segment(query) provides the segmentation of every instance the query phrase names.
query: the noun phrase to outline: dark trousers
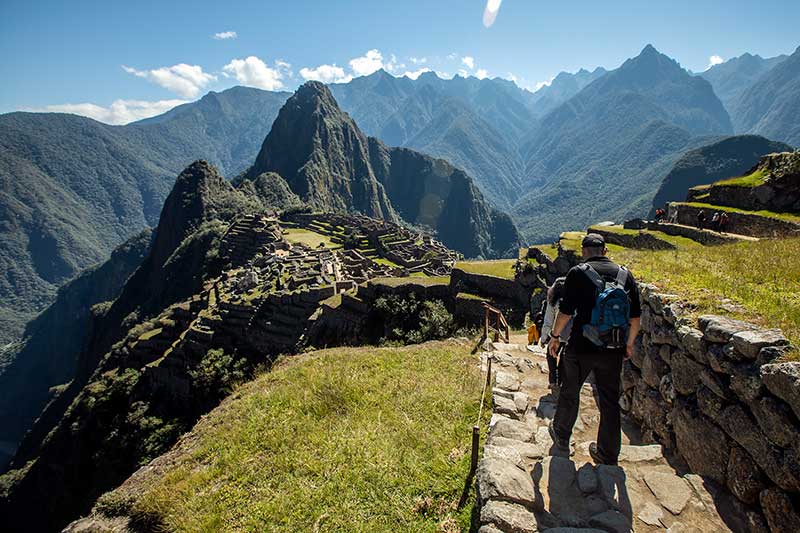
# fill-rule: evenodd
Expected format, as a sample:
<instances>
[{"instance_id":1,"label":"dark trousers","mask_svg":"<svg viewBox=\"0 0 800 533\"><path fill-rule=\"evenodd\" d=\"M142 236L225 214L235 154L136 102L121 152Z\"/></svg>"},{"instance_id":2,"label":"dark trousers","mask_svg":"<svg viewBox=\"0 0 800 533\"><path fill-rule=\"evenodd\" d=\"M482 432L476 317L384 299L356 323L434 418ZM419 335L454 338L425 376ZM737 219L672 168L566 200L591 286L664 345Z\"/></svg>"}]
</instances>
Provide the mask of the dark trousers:
<instances>
[{"instance_id":1,"label":"dark trousers","mask_svg":"<svg viewBox=\"0 0 800 533\"><path fill-rule=\"evenodd\" d=\"M557 407L553 423L554 431L559 438L569 439L579 412L581 388L591 371L594 371L600 414L600 422L597 439L598 450L605 460L614 461L618 458L621 446L621 419L619 403L620 389L620 377L623 355L610 353L596 353L574 354L563 354L559 365L561 384Z\"/></svg>"},{"instance_id":2,"label":"dark trousers","mask_svg":"<svg viewBox=\"0 0 800 533\"><path fill-rule=\"evenodd\" d=\"M553 384L554 383L561 385L562 379L562 371L561 367L562 365L563 357L557 360L556 358L549 355L549 352L547 356L547 360L549 379L549 383Z\"/></svg>"}]
</instances>

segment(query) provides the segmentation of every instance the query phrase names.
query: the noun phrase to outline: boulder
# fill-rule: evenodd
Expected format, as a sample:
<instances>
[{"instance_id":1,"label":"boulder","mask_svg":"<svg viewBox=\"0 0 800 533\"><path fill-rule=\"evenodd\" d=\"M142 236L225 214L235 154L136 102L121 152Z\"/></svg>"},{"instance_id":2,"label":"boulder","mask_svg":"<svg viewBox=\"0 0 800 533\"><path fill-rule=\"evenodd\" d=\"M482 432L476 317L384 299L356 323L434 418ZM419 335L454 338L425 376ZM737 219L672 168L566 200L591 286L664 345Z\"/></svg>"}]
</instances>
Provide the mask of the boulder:
<instances>
[{"instance_id":1,"label":"boulder","mask_svg":"<svg viewBox=\"0 0 800 533\"><path fill-rule=\"evenodd\" d=\"M477 469L476 476L478 493L482 502L491 499L500 499L532 506L535 502L535 493L531 478L526 471L520 468L510 461L492 458L483 458Z\"/></svg>"},{"instance_id":2,"label":"boulder","mask_svg":"<svg viewBox=\"0 0 800 533\"><path fill-rule=\"evenodd\" d=\"M661 526L661 519L665 516L662 507L651 502L647 502L637 514L637 518L647 525L654 526L660 528Z\"/></svg>"},{"instance_id":3,"label":"boulder","mask_svg":"<svg viewBox=\"0 0 800 533\"><path fill-rule=\"evenodd\" d=\"M546 455L547 449L538 444L526 442L522 442L518 440L501 437L496 437L491 440L491 446L502 448L509 448L514 450L524 459L532 460L536 459L540 459Z\"/></svg>"},{"instance_id":4,"label":"boulder","mask_svg":"<svg viewBox=\"0 0 800 533\"><path fill-rule=\"evenodd\" d=\"M700 375L700 379L703 385L711 391L721 399L724 400L729 401L733 399L733 394L728 391L728 387L722 382L720 378L708 369L703 369Z\"/></svg>"},{"instance_id":5,"label":"boulder","mask_svg":"<svg viewBox=\"0 0 800 533\"><path fill-rule=\"evenodd\" d=\"M619 457L619 462L632 463L641 463L654 461L658 461L663 458L662 449L661 445L622 445Z\"/></svg>"},{"instance_id":6,"label":"boulder","mask_svg":"<svg viewBox=\"0 0 800 533\"><path fill-rule=\"evenodd\" d=\"M520 386L520 381L516 375L508 372L502 371L498 371L495 376L495 387L503 389L514 392L519 390Z\"/></svg>"},{"instance_id":7,"label":"boulder","mask_svg":"<svg viewBox=\"0 0 800 533\"><path fill-rule=\"evenodd\" d=\"M647 472L644 477L645 483L662 506L675 515L679 515L683 510L691 497L692 493L691 488L684 479L672 473L660 472Z\"/></svg>"},{"instance_id":8,"label":"boulder","mask_svg":"<svg viewBox=\"0 0 800 533\"><path fill-rule=\"evenodd\" d=\"M735 366L731 375L730 388L739 398L745 402L749 402L759 397L764 389L762 380L758 369L751 363L740 364Z\"/></svg>"},{"instance_id":9,"label":"boulder","mask_svg":"<svg viewBox=\"0 0 800 533\"><path fill-rule=\"evenodd\" d=\"M773 482L785 490L796 491L800 490L800 464L785 457L784 453L772 446L749 414L739 404L733 404L723 409L717 421L722 429L746 451Z\"/></svg>"},{"instance_id":10,"label":"boulder","mask_svg":"<svg viewBox=\"0 0 800 533\"><path fill-rule=\"evenodd\" d=\"M785 346L768 346L761 349L756 360L756 365L760 367L766 364L773 363L782 358L792 351L793 347L790 345Z\"/></svg>"},{"instance_id":11,"label":"boulder","mask_svg":"<svg viewBox=\"0 0 800 533\"><path fill-rule=\"evenodd\" d=\"M700 376L704 367L688 357L684 351L676 351L671 358L672 382L674 388L677 393L686 396L694 394L700 385Z\"/></svg>"},{"instance_id":12,"label":"boulder","mask_svg":"<svg viewBox=\"0 0 800 533\"><path fill-rule=\"evenodd\" d=\"M517 533L535 533L539 531L535 514L522 506L517 504L501 501L488 501L481 510L480 517L481 524L493 524L499 527L503 531Z\"/></svg>"},{"instance_id":13,"label":"boulder","mask_svg":"<svg viewBox=\"0 0 800 533\"><path fill-rule=\"evenodd\" d=\"M793 505L789 496L779 489L771 488L761 492L759 499L760 504L771 531L776 532L796 532L800 531L800 515Z\"/></svg>"},{"instance_id":14,"label":"boulder","mask_svg":"<svg viewBox=\"0 0 800 533\"><path fill-rule=\"evenodd\" d=\"M731 342L735 350L747 359L754 360L758 357L760 351L764 348L770 346L788 346L789 342L779 329L759 329L739 332L731 336Z\"/></svg>"},{"instance_id":15,"label":"boulder","mask_svg":"<svg viewBox=\"0 0 800 533\"><path fill-rule=\"evenodd\" d=\"M654 389L658 389L660 384L661 378L665 375L669 373L669 366L663 361L658 353L658 349L649 349L644 359L642 369L642 377L647 384Z\"/></svg>"},{"instance_id":16,"label":"boulder","mask_svg":"<svg viewBox=\"0 0 800 533\"><path fill-rule=\"evenodd\" d=\"M727 343L733 335L739 332L758 329L758 327L752 324L722 316L714 315L704 315L699 318L700 328L704 335L704 339L709 342L716 343Z\"/></svg>"},{"instance_id":17,"label":"boulder","mask_svg":"<svg viewBox=\"0 0 800 533\"><path fill-rule=\"evenodd\" d=\"M733 446L731 450L727 467L727 486L732 493L742 501L749 504L757 503L760 492L767 487L763 481L763 477L755 461L741 448L737 446Z\"/></svg>"},{"instance_id":18,"label":"boulder","mask_svg":"<svg viewBox=\"0 0 800 533\"><path fill-rule=\"evenodd\" d=\"M763 382L772 394L785 401L792 409L796 416L800 417L800 362L785 362L768 364L761 367L760 371Z\"/></svg>"},{"instance_id":19,"label":"boulder","mask_svg":"<svg viewBox=\"0 0 800 533\"><path fill-rule=\"evenodd\" d=\"M765 397L752 401L748 404L759 426L770 441L779 446L787 447L794 443L800 442L800 430L792 415L791 409L785 403L775 399L770 396Z\"/></svg>"},{"instance_id":20,"label":"boulder","mask_svg":"<svg viewBox=\"0 0 800 533\"><path fill-rule=\"evenodd\" d=\"M708 418L679 403L673 410L672 417L678 451L690 467L691 471L700 475L708 477L721 484L725 484L727 464L729 453L728 439L723 431Z\"/></svg>"},{"instance_id":21,"label":"boulder","mask_svg":"<svg viewBox=\"0 0 800 533\"><path fill-rule=\"evenodd\" d=\"M495 394L492 397L494 412L497 413L508 416L514 419L521 419L525 413L519 411L515 401L506 397Z\"/></svg>"},{"instance_id":22,"label":"boulder","mask_svg":"<svg viewBox=\"0 0 800 533\"><path fill-rule=\"evenodd\" d=\"M526 442L532 442L535 429L533 425L523 422L502 417L498 417L497 421L491 426L487 440L487 443L491 443L494 438L501 437Z\"/></svg>"},{"instance_id":23,"label":"boulder","mask_svg":"<svg viewBox=\"0 0 800 533\"><path fill-rule=\"evenodd\" d=\"M701 412L713 420L717 418L721 412L724 406L722 399L718 395L714 393L707 386L702 386L697 390L696 397L698 406Z\"/></svg>"},{"instance_id":24,"label":"boulder","mask_svg":"<svg viewBox=\"0 0 800 533\"><path fill-rule=\"evenodd\" d=\"M706 360L711 369L718 373L728 375L733 372L734 364L727 356L726 345L711 344L706 353Z\"/></svg>"},{"instance_id":25,"label":"boulder","mask_svg":"<svg viewBox=\"0 0 800 533\"><path fill-rule=\"evenodd\" d=\"M676 332L681 346L699 363L705 363L705 354L708 347L706 342L703 338L703 333L697 329L683 325L678 327Z\"/></svg>"}]
</instances>

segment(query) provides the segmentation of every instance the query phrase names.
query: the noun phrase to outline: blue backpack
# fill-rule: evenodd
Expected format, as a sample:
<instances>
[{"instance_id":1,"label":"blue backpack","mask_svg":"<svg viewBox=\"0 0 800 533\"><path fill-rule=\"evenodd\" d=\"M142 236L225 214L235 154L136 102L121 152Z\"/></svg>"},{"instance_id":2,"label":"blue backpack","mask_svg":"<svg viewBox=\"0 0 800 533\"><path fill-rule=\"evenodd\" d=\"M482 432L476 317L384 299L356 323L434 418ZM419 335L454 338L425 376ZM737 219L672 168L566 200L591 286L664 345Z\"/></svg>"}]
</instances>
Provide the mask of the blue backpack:
<instances>
[{"instance_id":1,"label":"blue backpack","mask_svg":"<svg viewBox=\"0 0 800 533\"><path fill-rule=\"evenodd\" d=\"M599 348L608 349L618 349L624 347L627 340L630 316L630 298L625 288L629 270L621 266L616 277L613 281L606 281L596 270L586 263L582 263L578 266L587 276L596 288L596 297L589 324L583 325L583 335Z\"/></svg>"}]
</instances>

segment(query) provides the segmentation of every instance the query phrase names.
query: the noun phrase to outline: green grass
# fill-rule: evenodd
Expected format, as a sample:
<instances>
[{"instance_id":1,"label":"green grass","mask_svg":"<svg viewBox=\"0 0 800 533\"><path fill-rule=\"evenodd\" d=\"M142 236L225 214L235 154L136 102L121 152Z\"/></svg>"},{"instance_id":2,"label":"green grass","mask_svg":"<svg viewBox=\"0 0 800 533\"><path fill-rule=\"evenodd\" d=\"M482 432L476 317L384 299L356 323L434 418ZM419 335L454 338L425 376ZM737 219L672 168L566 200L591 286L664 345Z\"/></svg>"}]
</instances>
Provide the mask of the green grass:
<instances>
[{"instance_id":1,"label":"green grass","mask_svg":"<svg viewBox=\"0 0 800 533\"><path fill-rule=\"evenodd\" d=\"M739 243L710 247L681 247L677 250L657 251L614 249L609 254L614 260L630 267L638 279L654 283L664 291L677 294L696 307L695 314L716 313L735 316L768 327L779 327L793 343L800 346L800 262L795 259L800 256L800 238L793 238ZM721 307L723 297L743 307L740 313L732 313Z\"/></svg>"},{"instance_id":2,"label":"green grass","mask_svg":"<svg viewBox=\"0 0 800 533\"><path fill-rule=\"evenodd\" d=\"M714 183L713 186L727 186L750 187L755 187L764 183L767 176L764 171L764 169L759 169L748 175L726 179Z\"/></svg>"},{"instance_id":3,"label":"green grass","mask_svg":"<svg viewBox=\"0 0 800 533\"><path fill-rule=\"evenodd\" d=\"M460 292L457 294L457 298L470 300L474 300L487 301L487 299L478 295L473 294L465 292Z\"/></svg>"},{"instance_id":4,"label":"green grass","mask_svg":"<svg viewBox=\"0 0 800 533\"><path fill-rule=\"evenodd\" d=\"M400 277L382 278L378 278L371 280L371 283L394 287L410 284L426 286L427 287L439 285L450 285L450 276L427 276L423 272L421 276Z\"/></svg>"},{"instance_id":5,"label":"green grass","mask_svg":"<svg viewBox=\"0 0 800 533\"><path fill-rule=\"evenodd\" d=\"M284 228L284 236L287 241L291 243L304 244L312 248L316 248L321 244L332 249L341 248L341 246L333 242L329 237L306 229L298 228Z\"/></svg>"},{"instance_id":6,"label":"green grass","mask_svg":"<svg viewBox=\"0 0 800 533\"><path fill-rule=\"evenodd\" d=\"M686 237L670 235L660 231L642 230L637 230L627 229L620 225L615 225L613 226L591 227L590 226L589 231L604 230L620 234L635 236L641 233L648 233L660 240L665 241L677 247L698 247L703 246L699 243Z\"/></svg>"},{"instance_id":7,"label":"green grass","mask_svg":"<svg viewBox=\"0 0 800 533\"><path fill-rule=\"evenodd\" d=\"M554 244L550 243L551 244L542 244L534 245L531 247L536 248L545 254L549 258L554 261L558 256L558 249ZM523 249L527 254L527 248Z\"/></svg>"},{"instance_id":8,"label":"green grass","mask_svg":"<svg viewBox=\"0 0 800 533\"><path fill-rule=\"evenodd\" d=\"M375 263L387 266L394 268L402 268L401 266L389 260L384 258L377 257L372 259Z\"/></svg>"},{"instance_id":9,"label":"green grass","mask_svg":"<svg viewBox=\"0 0 800 533\"><path fill-rule=\"evenodd\" d=\"M145 518L158 518L164 530L193 532L220 531L468 531L475 496L460 510L456 509L469 469L471 430L477 416L482 379L468 345L449 342L437 342L402 348L339 348L286 359L269 372L237 390L233 398L202 420L170 461L166 471L143 482L144 494L133 503L132 514ZM113 492L102 500L113 503L120 495ZM491 409L484 409L484 429Z\"/></svg>"},{"instance_id":10,"label":"green grass","mask_svg":"<svg viewBox=\"0 0 800 533\"><path fill-rule=\"evenodd\" d=\"M148 331L142 334L142 335L137 339L143 341L151 339L160 334L163 330L164 329L160 327Z\"/></svg>"},{"instance_id":11,"label":"green grass","mask_svg":"<svg viewBox=\"0 0 800 533\"><path fill-rule=\"evenodd\" d=\"M800 215L796 215L788 213L778 213L766 210L752 211L724 206L719 206L710 204L695 202L686 202L682 203L675 203L678 205L686 205L707 210L732 212L736 213L757 215L769 218L773 218L795 223L800 224Z\"/></svg>"},{"instance_id":12,"label":"green grass","mask_svg":"<svg viewBox=\"0 0 800 533\"><path fill-rule=\"evenodd\" d=\"M487 275L507 279L514 279L514 265L517 260L509 259L502 259L498 260L478 261L461 261L456 263L455 268L461 269L465 272L474 274Z\"/></svg>"}]
</instances>

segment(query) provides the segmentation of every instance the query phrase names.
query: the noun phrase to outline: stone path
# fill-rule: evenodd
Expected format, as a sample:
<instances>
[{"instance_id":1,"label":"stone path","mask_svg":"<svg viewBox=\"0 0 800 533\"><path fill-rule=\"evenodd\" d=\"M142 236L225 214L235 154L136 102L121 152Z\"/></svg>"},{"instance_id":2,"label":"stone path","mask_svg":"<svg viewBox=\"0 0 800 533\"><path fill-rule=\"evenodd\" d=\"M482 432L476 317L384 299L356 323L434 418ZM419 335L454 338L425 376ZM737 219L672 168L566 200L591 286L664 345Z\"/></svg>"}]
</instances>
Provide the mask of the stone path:
<instances>
[{"instance_id":1,"label":"stone path","mask_svg":"<svg viewBox=\"0 0 800 533\"><path fill-rule=\"evenodd\" d=\"M664 457L660 445L642 445L634 424L623 420L623 446L619 466L593 465L588 453L589 443L595 440L600 416L591 385L585 384L581 396L581 413L573 433L571 456L554 456L548 426L555 412L556 396L548 389L547 368L543 351L530 352L522 345L493 343L491 350L482 353L481 360L484 370L492 357L493 388L492 392L493 414L481 461L476 476L480 507L480 533L514 532L519 533L546 531L550 533L637 532L686 532L729 531L717 513L712 495L705 489L701 477L690 474L682 475Z\"/></svg>"}]
</instances>

